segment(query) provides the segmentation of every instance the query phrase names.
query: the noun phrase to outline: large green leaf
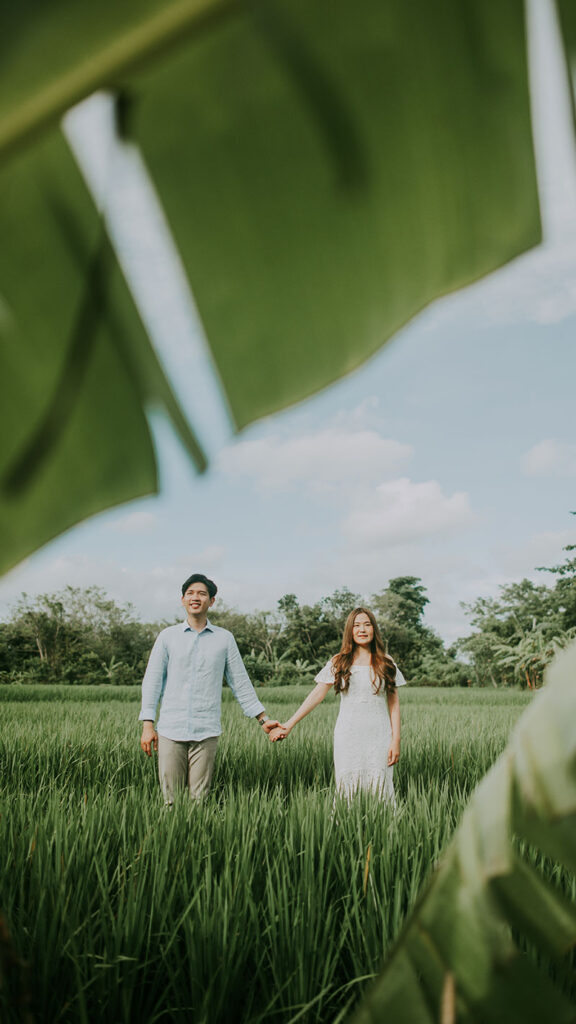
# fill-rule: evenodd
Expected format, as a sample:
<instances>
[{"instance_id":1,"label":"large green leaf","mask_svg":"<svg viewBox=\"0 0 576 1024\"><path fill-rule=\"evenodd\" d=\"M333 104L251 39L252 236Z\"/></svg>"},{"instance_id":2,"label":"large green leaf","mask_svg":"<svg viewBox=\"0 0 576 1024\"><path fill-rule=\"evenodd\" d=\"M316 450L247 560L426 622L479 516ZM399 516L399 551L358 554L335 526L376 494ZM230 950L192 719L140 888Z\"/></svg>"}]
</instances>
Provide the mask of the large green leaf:
<instances>
[{"instance_id":1,"label":"large green leaf","mask_svg":"<svg viewBox=\"0 0 576 1024\"><path fill-rule=\"evenodd\" d=\"M0 463L0 569L7 570L37 546L88 515L156 488L156 464L144 410L150 401L167 409L194 459L202 466L204 460L166 381L128 299L98 215L60 134L53 134L30 152L25 152L0 172L0 238L0 280L3 284L0 311L0 402L3 426Z\"/></svg>"},{"instance_id":2,"label":"large green leaf","mask_svg":"<svg viewBox=\"0 0 576 1024\"><path fill-rule=\"evenodd\" d=\"M448 0L441 3L359 0L353 8L339 0L285 0L263 24L246 16L229 20L153 70L134 79L134 129L165 203L236 419L240 426L314 391L356 366L432 299L491 271L540 239L530 125L522 4Z\"/></svg>"},{"instance_id":3,"label":"large green leaf","mask_svg":"<svg viewBox=\"0 0 576 1024\"><path fill-rule=\"evenodd\" d=\"M161 54L227 10L239 9L239 5L228 0L166 0L102 0L96 5L79 4L72 0L20 0L19 4L3 4L0 13L0 153L26 144L46 128L56 126L62 114L78 102L104 85L114 86L131 67Z\"/></svg>"},{"instance_id":4,"label":"large green leaf","mask_svg":"<svg viewBox=\"0 0 576 1024\"><path fill-rule=\"evenodd\" d=\"M576 907L559 888L547 883L518 843L530 843L570 871L576 872L576 666L576 644L557 657L547 676L548 685L520 719L507 748L475 792L446 855L411 916L376 985L353 1021L358 1024L392 1020L397 1024L438 1022L443 997L450 988L455 1010L452 1019L462 1022L518 1024L544 1019L560 1024L575 1021L576 1007L554 982L519 951L520 936L531 941L545 958L556 964L559 978L563 956L576 945Z\"/></svg>"},{"instance_id":5,"label":"large green leaf","mask_svg":"<svg viewBox=\"0 0 576 1024\"><path fill-rule=\"evenodd\" d=\"M0 13L0 154L2 178L0 297L7 312L0 329L9 347L2 384L11 413L1 461L2 570L82 516L155 487L155 470L142 408L145 395L160 393L185 433L185 425L127 299L101 233L101 224L58 138L58 119L72 105L101 86L120 92L123 129L139 142L178 244L238 426L304 397L359 364L430 300L492 271L538 241L540 230L529 112L523 0L489 3L484 0L359 0L352 10L340 0L254 0L243 4L222 0L102 0L93 10L72 0L23 0ZM82 356L82 388L67 364L70 351L81 352L77 318L93 352L107 353L101 379L89 384L89 357ZM14 467L24 467L16 500ZM72 412L87 423L71 425ZM42 433L39 455L30 453ZM67 388L76 400L61 402Z\"/></svg>"}]
</instances>

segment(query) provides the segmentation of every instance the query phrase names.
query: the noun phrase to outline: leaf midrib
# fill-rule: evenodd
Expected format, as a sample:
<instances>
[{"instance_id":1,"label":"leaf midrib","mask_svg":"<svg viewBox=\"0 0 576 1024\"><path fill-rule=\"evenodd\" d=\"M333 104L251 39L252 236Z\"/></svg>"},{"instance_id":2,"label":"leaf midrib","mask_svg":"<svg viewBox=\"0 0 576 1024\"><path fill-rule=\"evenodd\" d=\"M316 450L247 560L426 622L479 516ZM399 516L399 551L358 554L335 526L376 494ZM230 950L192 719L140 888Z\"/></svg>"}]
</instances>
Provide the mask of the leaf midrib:
<instances>
[{"instance_id":1,"label":"leaf midrib","mask_svg":"<svg viewBox=\"0 0 576 1024\"><path fill-rule=\"evenodd\" d=\"M132 28L86 59L51 82L19 105L0 121L0 155L4 157L11 151L23 145L38 133L60 118L70 108L100 88L112 85L118 78L144 61L180 42L186 37L203 30L222 18L240 12L241 6L238 0L179 0Z\"/></svg>"}]
</instances>

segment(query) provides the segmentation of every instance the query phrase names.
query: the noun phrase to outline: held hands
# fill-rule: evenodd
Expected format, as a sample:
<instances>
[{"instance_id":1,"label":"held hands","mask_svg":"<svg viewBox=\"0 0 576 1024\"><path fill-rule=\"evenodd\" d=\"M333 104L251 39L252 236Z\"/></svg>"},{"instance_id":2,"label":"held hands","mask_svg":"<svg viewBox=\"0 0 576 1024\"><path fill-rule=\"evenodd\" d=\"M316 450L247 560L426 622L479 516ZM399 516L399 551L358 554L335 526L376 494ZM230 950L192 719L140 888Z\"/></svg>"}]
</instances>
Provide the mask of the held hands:
<instances>
[{"instance_id":1,"label":"held hands","mask_svg":"<svg viewBox=\"0 0 576 1024\"><path fill-rule=\"evenodd\" d=\"M152 752L152 748L157 751L158 747L158 736L155 730L152 722L145 721L143 725L142 733L140 742L141 748L148 757L150 757Z\"/></svg>"},{"instance_id":2,"label":"held hands","mask_svg":"<svg viewBox=\"0 0 576 1024\"><path fill-rule=\"evenodd\" d=\"M280 723L276 720L269 719L261 726L264 732L269 736L275 728L279 727Z\"/></svg>"},{"instance_id":3,"label":"held hands","mask_svg":"<svg viewBox=\"0 0 576 1024\"><path fill-rule=\"evenodd\" d=\"M290 729L285 725L280 724L276 722L276 726L269 734L269 739L273 742L284 739L289 735Z\"/></svg>"}]
</instances>

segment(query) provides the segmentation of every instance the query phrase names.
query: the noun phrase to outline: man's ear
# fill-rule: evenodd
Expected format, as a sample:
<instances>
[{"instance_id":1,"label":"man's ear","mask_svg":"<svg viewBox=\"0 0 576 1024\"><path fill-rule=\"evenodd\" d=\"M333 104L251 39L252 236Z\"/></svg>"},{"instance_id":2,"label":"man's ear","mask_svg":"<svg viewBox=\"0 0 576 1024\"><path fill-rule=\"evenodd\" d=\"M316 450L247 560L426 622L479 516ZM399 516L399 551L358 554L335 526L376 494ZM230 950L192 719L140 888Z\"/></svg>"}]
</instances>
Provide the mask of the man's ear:
<instances>
[{"instance_id":1,"label":"man's ear","mask_svg":"<svg viewBox=\"0 0 576 1024\"><path fill-rule=\"evenodd\" d=\"M209 607L212 607L214 604L216 599L215 595L210 601L210 603Z\"/></svg>"}]
</instances>

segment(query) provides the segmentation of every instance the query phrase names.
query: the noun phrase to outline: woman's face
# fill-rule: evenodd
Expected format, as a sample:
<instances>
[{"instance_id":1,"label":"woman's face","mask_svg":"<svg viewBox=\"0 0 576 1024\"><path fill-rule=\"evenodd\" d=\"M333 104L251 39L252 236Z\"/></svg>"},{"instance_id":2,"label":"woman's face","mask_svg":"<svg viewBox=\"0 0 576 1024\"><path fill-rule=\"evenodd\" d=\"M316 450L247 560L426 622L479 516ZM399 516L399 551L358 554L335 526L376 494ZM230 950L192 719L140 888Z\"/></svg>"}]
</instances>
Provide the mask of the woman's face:
<instances>
[{"instance_id":1,"label":"woman's face","mask_svg":"<svg viewBox=\"0 0 576 1024\"><path fill-rule=\"evenodd\" d=\"M374 630L369 617L364 613L360 613L354 618L353 631L353 636L355 644L359 646L370 646L373 640Z\"/></svg>"}]
</instances>

